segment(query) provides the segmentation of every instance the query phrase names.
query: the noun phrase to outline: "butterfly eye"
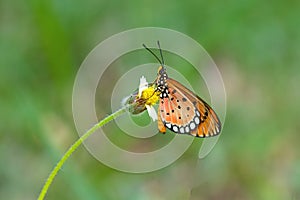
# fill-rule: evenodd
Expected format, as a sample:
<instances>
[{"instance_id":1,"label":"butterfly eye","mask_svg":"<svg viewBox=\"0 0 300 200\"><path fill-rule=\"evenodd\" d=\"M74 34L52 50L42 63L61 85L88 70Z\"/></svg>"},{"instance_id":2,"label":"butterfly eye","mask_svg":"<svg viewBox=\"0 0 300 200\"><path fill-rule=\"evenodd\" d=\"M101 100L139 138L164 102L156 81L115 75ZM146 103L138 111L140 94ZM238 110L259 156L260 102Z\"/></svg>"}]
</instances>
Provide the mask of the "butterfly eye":
<instances>
[{"instance_id":1,"label":"butterfly eye","mask_svg":"<svg viewBox=\"0 0 300 200\"><path fill-rule=\"evenodd\" d=\"M163 67L161 66L159 66L158 71L158 73L157 71L158 75L161 75L163 71Z\"/></svg>"}]
</instances>

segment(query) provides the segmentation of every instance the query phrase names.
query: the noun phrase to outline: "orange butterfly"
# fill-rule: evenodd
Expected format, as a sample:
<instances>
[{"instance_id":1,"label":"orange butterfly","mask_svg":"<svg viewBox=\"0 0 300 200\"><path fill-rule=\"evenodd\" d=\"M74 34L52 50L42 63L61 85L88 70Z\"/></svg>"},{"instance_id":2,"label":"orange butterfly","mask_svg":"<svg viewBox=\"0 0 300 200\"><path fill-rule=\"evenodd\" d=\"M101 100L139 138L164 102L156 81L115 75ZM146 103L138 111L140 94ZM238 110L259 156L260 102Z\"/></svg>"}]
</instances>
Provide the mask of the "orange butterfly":
<instances>
[{"instance_id":1,"label":"orange butterfly","mask_svg":"<svg viewBox=\"0 0 300 200\"><path fill-rule=\"evenodd\" d=\"M159 62L161 65L158 70L158 76L154 82L156 85L157 89L160 93L160 99L158 111L158 128L160 132L165 133L167 128L172 131L179 134L189 134L196 137L206 137L215 136L219 134L221 130L221 123L218 117L212 108L202 99L180 83L175 80L168 77L164 64L164 60L162 54L162 50L158 41L158 46L160 51L161 61L144 43L143 45Z\"/></svg>"}]
</instances>

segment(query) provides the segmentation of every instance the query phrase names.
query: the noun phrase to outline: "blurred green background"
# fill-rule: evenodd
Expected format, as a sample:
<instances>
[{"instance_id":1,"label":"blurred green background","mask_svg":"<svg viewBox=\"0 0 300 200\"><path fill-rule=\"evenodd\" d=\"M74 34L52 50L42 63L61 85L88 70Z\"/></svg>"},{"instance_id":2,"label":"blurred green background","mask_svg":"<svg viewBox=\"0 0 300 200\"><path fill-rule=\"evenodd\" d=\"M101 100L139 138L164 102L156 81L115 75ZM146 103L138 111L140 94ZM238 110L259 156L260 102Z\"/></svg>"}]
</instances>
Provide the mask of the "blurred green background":
<instances>
[{"instance_id":1,"label":"blurred green background","mask_svg":"<svg viewBox=\"0 0 300 200\"><path fill-rule=\"evenodd\" d=\"M35 0L21 1L1 0L0 5L0 156L0 199L35 199L53 166L70 145L78 138L72 118L72 89L77 70L86 56L99 42L116 33L136 27L155 26L169 28L185 33L203 45L218 65L223 77L227 93L227 117L220 140L210 155L203 160L197 161L199 144L194 144L180 159L170 166L155 172L144 174L129 174L110 169L93 158L84 147L80 147L68 161L56 178L45 199L218 199L300 199L300 168L299 133L300 93L299 89L300 77L300 50L299 1L286 1L230 0L223 3L216 1L100 1L92 0L80 1L64 0L42 1ZM149 56L136 58L140 64L154 60ZM110 77L122 74L124 69L116 67ZM111 112L108 108L98 112L99 119ZM110 96L103 95L100 101L109 106ZM130 58L135 59L134 54Z\"/></svg>"}]
</instances>

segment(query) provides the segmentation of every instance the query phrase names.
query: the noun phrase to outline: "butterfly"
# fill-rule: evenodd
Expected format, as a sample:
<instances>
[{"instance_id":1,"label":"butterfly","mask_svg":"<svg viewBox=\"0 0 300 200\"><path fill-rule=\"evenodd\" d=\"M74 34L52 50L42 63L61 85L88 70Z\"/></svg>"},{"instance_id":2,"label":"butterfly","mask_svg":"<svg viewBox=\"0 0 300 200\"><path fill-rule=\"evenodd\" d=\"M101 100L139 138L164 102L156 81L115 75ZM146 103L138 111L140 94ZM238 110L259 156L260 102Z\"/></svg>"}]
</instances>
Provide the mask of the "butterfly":
<instances>
[{"instance_id":1,"label":"butterfly","mask_svg":"<svg viewBox=\"0 0 300 200\"><path fill-rule=\"evenodd\" d=\"M158 110L158 128L160 132L165 133L167 128L168 129L178 134L188 134L197 137L208 137L215 136L219 134L221 130L221 123L217 115L213 109L202 99L190 90L183 85L177 81L169 77L166 70L159 41L157 41L160 52L161 59L150 49L144 44L143 45L146 50L147 50L159 61L160 65L158 69L157 77L154 82L158 91L160 96Z\"/></svg>"}]
</instances>

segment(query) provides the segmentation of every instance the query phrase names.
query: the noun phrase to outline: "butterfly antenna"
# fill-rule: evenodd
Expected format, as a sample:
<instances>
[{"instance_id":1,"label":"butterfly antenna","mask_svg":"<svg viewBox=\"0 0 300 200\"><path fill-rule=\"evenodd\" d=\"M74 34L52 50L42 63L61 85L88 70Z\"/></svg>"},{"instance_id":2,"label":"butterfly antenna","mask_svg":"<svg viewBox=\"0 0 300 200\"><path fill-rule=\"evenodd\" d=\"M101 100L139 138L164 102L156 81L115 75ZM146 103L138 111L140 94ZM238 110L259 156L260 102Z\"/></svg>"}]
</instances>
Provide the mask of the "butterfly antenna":
<instances>
[{"instance_id":1,"label":"butterfly antenna","mask_svg":"<svg viewBox=\"0 0 300 200\"><path fill-rule=\"evenodd\" d=\"M164 68L164 63L165 65L164 61L162 51L160 44L160 43L158 40L157 42L159 49L162 63L162 64Z\"/></svg>"},{"instance_id":2,"label":"butterfly antenna","mask_svg":"<svg viewBox=\"0 0 300 200\"><path fill-rule=\"evenodd\" d=\"M162 66L163 64L163 62L159 59L157 55L155 55L153 51L150 49L144 44L142 44L144 48L150 52L158 61Z\"/></svg>"}]
</instances>

